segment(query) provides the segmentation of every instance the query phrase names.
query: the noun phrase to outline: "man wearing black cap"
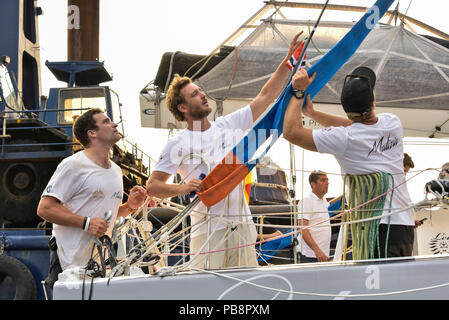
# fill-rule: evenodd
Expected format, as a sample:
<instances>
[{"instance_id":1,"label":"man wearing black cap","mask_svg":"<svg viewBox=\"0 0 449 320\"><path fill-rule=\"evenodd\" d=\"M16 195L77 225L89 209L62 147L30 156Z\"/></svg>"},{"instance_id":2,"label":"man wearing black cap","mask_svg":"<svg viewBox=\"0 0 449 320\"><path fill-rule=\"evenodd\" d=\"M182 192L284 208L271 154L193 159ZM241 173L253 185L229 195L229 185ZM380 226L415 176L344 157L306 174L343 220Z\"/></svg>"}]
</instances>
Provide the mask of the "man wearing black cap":
<instances>
[{"instance_id":1,"label":"man wearing black cap","mask_svg":"<svg viewBox=\"0 0 449 320\"><path fill-rule=\"evenodd\" d=\"M347 118L314 110L310 96L304 97L304 92L308 86L314 79L315 75L309 78L307 73L303 68L294 75L292 82L293 96L285 113L283 133L286 140L305 149L322 153L333 154L340 165L343 174L360 175L381 172L392 174L394 181L394 191L391 206L393 210L409 207L411 202L405 182L403 162L403 130L402 125L398 117L390 113L375 114L375 98L374 89L376 81L376 75L372 70L366 67L359 67L345 77L341 98L341 102ZM382 258L385 254L384 248L387 234L389 234L388 241L388 257L408 256L412 255L414 235L413 229L414 223L414 214L411 208L396 214L385 217L389 213L386 209L379 225L379 238ZM304 128L302 122L302 113L326 128L314 130ZM385 203L385 208L390 208L391 191L387 196ZM303 98L306 98L306 107L302 108ZM393 186L390 180L390 189Z\"/></svg>"}]
</instances>

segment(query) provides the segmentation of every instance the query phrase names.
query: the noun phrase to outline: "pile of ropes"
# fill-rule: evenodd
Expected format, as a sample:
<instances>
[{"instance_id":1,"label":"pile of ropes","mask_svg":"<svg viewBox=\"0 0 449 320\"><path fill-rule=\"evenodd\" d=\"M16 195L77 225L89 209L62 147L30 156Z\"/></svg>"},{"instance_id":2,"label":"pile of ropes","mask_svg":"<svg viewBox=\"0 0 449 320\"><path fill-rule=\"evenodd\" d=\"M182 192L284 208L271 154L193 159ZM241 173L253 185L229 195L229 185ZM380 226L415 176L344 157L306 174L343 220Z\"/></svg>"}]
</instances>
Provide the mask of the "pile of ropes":
<instances>
[{"instance_id":1,"label":"pile of ropes","mask_svg":"<svg viewBox=\"0 0 449 320\"><path fill-rule=\"evenodd\" d=\"M383 213L389 187L389 181L391 177L393 189L390 199L390 203L389 207L391 212L391 200L393 199L394 187L394 180L391 174L381 172L363 175L345 175L344 185L348 184L349 188L348 207L350 211L348 215L342 217L343 222L353 221L375 217L380 217ZM379 236L378 228L381 219L376 219L353 224L351 227L352 236L353 256L354 260L360 260L373 259L375 256L375 251L377 248L377 257L380 257ZM346 259L346 254L348 238L348 229L346 228L344 237L345 241L343 259ZM368 201L375 198L375 201ZM346 198L344 192L343 199ZM388 240L388 230L387 232L387 242Z\"/></svg>"}]
</instances>

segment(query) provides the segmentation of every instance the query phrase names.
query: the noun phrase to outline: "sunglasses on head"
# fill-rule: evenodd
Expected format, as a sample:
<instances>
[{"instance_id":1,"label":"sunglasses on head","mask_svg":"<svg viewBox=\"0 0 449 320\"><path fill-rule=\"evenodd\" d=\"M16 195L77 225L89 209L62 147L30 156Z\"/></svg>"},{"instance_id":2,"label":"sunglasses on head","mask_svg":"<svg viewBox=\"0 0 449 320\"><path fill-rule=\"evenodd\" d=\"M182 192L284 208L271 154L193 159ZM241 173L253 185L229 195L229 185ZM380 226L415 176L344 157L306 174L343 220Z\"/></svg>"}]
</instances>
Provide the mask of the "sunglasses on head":
<instances>
[{"instance_id":1,"label":"sunglasses on head","mask_svg":"<svg viewBox=\"0 0 449 320\"><path fill-rule=\"evenodd\" d=\"M355 79L357 79L357 78L367 83L368 85L371 98L372 100L373 98L373 91L371 85L371 81L369 77L364 75L354 74L349 74L345 77L344 82L344 87L348 81Z\"/></svg>"}]
</instances>

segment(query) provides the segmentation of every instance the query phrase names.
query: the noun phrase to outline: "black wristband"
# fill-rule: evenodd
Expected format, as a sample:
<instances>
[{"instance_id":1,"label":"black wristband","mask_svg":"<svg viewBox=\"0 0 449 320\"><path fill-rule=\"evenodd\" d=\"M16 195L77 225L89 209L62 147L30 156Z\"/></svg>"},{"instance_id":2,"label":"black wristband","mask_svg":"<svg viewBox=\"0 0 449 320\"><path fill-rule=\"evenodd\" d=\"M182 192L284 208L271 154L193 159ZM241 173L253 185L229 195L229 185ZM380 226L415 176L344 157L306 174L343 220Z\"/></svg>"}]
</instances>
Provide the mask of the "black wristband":
<instances>
[{"instance_id":1,"label":"black wristband","mask_svg":"<svg viewBox=\"0 0 449 320\"><path fill-rule=\"evenodd\" d=\"M86 225L87 219L87 217L84 217L83 225L82 226L83 231L84 230Z\"/></svg>"}]
</instances>

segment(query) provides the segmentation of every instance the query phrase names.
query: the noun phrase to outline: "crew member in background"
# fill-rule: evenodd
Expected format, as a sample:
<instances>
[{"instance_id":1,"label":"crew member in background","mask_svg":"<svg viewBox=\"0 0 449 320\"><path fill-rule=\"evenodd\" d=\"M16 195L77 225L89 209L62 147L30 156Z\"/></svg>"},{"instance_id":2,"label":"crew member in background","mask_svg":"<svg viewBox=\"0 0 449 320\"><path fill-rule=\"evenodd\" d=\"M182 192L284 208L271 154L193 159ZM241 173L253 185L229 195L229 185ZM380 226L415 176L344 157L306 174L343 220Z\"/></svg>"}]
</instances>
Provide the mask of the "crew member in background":
<instances>
[{"instance_id":1,"label":"crew member in background","mask_svg":"<svg viewBox=\"0 0 449 320\"><path fill-rule=\"evenodd\" d=\"M329 181L326 173L318 170L313 172L309 176L309 183L312 190L303 200L303 205L299 204L298 210L299 214L299 227L312 226L318 223L319 226L308 228L299 228L297 251L298 253L298 260L300 263L319 262L329 261L331 234L331 227L328 210L329 204L324 197L328 191Z\"/></svg>"}]
</instances>

